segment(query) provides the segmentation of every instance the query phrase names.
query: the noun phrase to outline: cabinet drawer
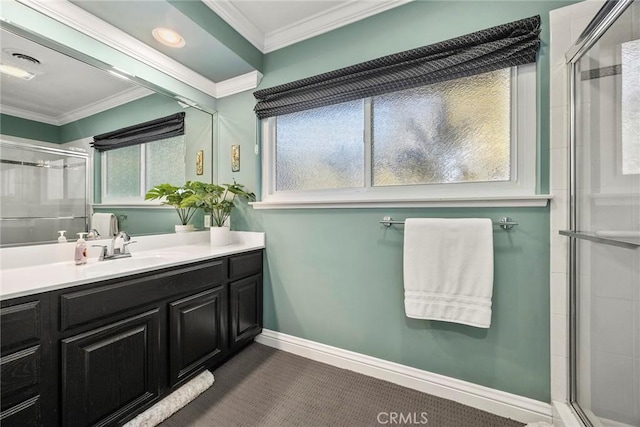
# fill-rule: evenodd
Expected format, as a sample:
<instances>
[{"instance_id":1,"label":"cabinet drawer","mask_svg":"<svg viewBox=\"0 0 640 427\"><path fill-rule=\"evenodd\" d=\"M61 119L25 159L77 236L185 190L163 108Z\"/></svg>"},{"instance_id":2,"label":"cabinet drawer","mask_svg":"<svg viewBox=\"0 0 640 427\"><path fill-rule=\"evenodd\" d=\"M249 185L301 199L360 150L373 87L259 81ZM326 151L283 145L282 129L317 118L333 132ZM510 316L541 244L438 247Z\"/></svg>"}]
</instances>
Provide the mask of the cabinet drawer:
<instances>
[{"instance_id":1,"label":"cabinet drawer","mask_svg":"<svg viewBox=\"0 0 640 427\"><path fill-rule=\"evenodd\" d=\"M206 263L156 274L87 290L64 294L60 296L61 322L61 331L128 309L192 290L195 290L224 282L226 275L226 266L224 260L217 260Z\"/></svg>"},{"instance_id":2,"label":"cabinet drawer","mask_svg":"<svg viewBox=\"0 0 640 427\"><path fill-rule=\"evenodd\" d=\"M229 258L229 278L233 280L261 273L262 271L262 252L259 251Z\"/></svg>"},{"instance_id":3,"label":"cabinet drawer","mask_svg":"<svg viewBox=\"0 0 640 427\"><path fill-rule=\"evenodd\" d=\"M24 388L38 384L40 380L40 375L41 369L40 362L40 347L39 345L2 357L0 362L1 395L3 399Z\"/></svg>"},{"instance_id":4,"label":"cabinet drawer","mask_svg":"<svg viewBox=\"0 0 640 427\"><path fill-rule=\"evenodd\" d=\"M42 426L41 413L41 405L40 396L36 396L10 408L0 414L0 424L3 427L31 427Z\"/></svg>"},{"instance_id":5,"label":"cabinet drawer","mask_svg":"<svg viewBox=\"0 0 640 427\"><path fill-rule=\"evenodd\" d=\"M19 344L39 340L41 333L41 305L39 301L34 301L0 309L0 333L2 337L2 352L4 353L5 349L16 346Z\"/></svg>"}]
</instances>

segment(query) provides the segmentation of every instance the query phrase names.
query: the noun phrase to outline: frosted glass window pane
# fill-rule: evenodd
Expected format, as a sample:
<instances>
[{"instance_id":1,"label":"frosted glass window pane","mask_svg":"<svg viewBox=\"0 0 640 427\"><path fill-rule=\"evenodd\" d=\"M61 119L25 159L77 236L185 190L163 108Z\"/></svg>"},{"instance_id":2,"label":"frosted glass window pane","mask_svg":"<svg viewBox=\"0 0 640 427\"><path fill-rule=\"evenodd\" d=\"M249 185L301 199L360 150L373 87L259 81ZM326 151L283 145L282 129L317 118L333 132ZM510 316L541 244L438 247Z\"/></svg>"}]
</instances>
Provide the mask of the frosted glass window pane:
<instances>
[{"instance_id":1,"label":"frosted glass window pane","mask_svg":"<svg viewBox=\"0 0 640 427\"><path fill-rule=\"evenodd\" d=\"M626 175L631 174L640 174L640 40L636 40L622 43L621 47L622 55L622 173Z\"/></svg>"},{"instance_id":2,"label":"frosted glass window pane","mask_svg":"<svg viewBox=\"0 0 640 427\"><path fill-rule=\"evenodd\" d=\"M182 186L185 182L185 152L186 148L184 135L175 137L146 144L146 185L145 192L158 184L167 183L177 186Z\"/></svg>"},{"instance_id":3,"label":"frosted glass window pane","mask_svg":"<svg viewBox=\"0 0 640 427\"><path fill-rule=\"evenodd\" d=\"M140 196L140 145L135 146L120 148L104 152L106 159L107 166L106 177L106 197L111 198L136 197Z\"/></svg>"},{"instance_id":4,"label":"frosted glass window pane","mask_svg":"<svg viewBox=\"0 0 640 427\"><path fill-rule=\"evenodd\" d=\"M276 151L276 190L309 190L362 187L364 183L364 146L363 142L364 110L363 99L350 102L279 116L277 120Z\"/></svg>"},{"instance_id":5,"label":"frosted glass window pane","mask_svg":"<svg viewBox=\"0 0 640 427\"><path fill-rule=\"evenodd\" d=\"M373 98L373 185L378 186L467 182L505 181L510 179L510 130L511 72L509 68L497 71L378 96Z\"/></svg>"}]
</instances>

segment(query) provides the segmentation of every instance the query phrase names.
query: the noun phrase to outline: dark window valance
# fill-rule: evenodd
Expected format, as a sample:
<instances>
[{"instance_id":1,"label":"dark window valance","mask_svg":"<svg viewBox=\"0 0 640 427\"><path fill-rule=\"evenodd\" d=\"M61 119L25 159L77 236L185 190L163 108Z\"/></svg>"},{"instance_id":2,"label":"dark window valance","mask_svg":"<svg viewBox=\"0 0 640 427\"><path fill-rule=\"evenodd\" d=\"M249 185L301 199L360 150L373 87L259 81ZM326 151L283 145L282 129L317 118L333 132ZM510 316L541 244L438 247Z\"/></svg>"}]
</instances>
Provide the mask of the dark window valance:
<instances>
[{"instance_id":1,"label":"dark window valance","mask_svg":"<svg viewBox=\"0 0 640 427\"><path fill-rule=\"evenodd\" d=\"M180 112L173 115L142 123L99 135L94 136L91 146L101 152L114 149L150 142L164 139L185 134L185 112Z\"/></svg>"},{"instance_id":2,"label":"dark window valance","mask_svg":"<svg viewBox=\"0 0 640 427\"><path fill-rule=\"evenodd\" d=\"M503 68L535 62L539 46L540 16L534 16L422 47L394 54L278 86L253 92L258 102L254 109L258 118L265 118L339 103L483 73Z\"/></svg>"}]
</instances>

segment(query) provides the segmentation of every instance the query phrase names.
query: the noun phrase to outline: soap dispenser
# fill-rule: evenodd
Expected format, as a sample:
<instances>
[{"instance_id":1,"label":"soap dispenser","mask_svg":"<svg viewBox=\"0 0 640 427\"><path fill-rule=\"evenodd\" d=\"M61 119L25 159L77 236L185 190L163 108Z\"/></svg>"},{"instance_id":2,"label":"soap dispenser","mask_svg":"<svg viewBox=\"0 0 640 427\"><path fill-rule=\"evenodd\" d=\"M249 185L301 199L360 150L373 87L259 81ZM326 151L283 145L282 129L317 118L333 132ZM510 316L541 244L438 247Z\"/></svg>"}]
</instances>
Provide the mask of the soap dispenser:
<instances>
[{"instance_id":1,"label":"soap dispenser","mask_svg":"<svg viewBox=\"0 0 640 427\"><path fill-rule=\"evenodd\" d=\"M59 243L66 243L67 241L67 240L64 234L67 231L65 230L62 230L58 231L59 235L58 239L57 239Z\"/></svg>"},{"instance_id":2,"label":"soap dispenser","mask_svg":"<svg viewBox=\"0 0 640 427\"><path fill-rule=\"evenodd\" d=\"M88 233L82 232L77 233L79 237L76 244L75 251L75 255L74 259L76 265L86 264L87 260L87 245L85 239L82 237Z\"/></svg>"}]
</instances>

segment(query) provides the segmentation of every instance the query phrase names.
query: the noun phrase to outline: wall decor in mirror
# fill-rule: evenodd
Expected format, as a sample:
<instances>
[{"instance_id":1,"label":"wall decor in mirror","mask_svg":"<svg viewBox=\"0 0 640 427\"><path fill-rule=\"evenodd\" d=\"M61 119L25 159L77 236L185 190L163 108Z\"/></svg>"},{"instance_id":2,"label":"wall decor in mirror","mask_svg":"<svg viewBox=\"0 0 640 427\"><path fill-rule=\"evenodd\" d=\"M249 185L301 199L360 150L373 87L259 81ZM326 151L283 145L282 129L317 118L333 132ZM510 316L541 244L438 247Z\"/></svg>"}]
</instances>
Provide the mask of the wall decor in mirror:
<instances>
[{"instance_id":1,"label":"wall decor in mirror","mask_svg":"<svg viewBox=\"0 0 640 427\"><path fill-rule=\"evenodd\" d=\"M1 247L40 243L57 242L58 230L66 230L66 236L72 241L78 233L90 230L92 212L113 212L120 220L127 218L119 227L134 235L173 231L172 211L158 204L143 201L145 193L156 184L167 181L164 165L171 164L173 173L180 181L206 178L214 182L213 173L215 112L206 111L175 99L177 95L153 90L153 85L144 86L109 66L99 67L83 62L84 55L70 56L69 49L53 49L59 46L4 22L0 25L0 142L0 243ZM148 150L144 144L100 153L89 146L94 136L177 113L184 113L186 130L178 142L171 139ZM125 182L126 197L109 191L119 182ZM195 165L199 151L203 153L201 164Z\"/></svg>"}]
</instances>

